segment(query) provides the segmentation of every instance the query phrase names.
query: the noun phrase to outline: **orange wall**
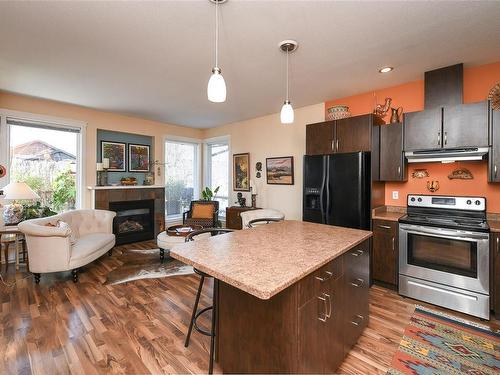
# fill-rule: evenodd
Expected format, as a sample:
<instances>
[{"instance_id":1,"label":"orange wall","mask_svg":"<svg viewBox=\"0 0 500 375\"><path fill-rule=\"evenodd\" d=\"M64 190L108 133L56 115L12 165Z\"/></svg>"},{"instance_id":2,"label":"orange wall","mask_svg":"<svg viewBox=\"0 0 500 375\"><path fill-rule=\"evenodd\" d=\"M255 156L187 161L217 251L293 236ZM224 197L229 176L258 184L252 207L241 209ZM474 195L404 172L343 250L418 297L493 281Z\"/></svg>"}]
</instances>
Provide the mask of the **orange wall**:
<instances>
[{"instance_id":1,"label":"orange wall","mask_svg":"<svg viewBox=\"0 0 500 375\"><path fill-rule=\"evenodd\" d=\"M486 196L489 212L500 212L500 183L494 184L487 184L487 162L463 162L452 164L430 163L409 165L409 176L407 182L386 183L385 190L385 201L386 205L406 206L406 195L412 193L423 193L430 194L426 188L427 180L437 180L440 184L440 188L436 194L471 195ZM400 85L348 97L325 102L325 110L333 105L349 105L352 115L357 115L369 113L373 110L376 96L377 102L382 103L385 97L392 97L392 107L402 106L405 112L422 110L424 106L424 80L418 80ZM489 91L496 83L500 82L500 62L464 69L464 102L467 103L485 100ZM474 180L450 180L446 177L457 167L465 167L473 173ZM412 179L411 174L415 168L427 168L431 177L424 179ZM392 191L399 191L399 199L392 200ZM385 119L389 120L390 114Z\"/></svg>"}]
</instances>

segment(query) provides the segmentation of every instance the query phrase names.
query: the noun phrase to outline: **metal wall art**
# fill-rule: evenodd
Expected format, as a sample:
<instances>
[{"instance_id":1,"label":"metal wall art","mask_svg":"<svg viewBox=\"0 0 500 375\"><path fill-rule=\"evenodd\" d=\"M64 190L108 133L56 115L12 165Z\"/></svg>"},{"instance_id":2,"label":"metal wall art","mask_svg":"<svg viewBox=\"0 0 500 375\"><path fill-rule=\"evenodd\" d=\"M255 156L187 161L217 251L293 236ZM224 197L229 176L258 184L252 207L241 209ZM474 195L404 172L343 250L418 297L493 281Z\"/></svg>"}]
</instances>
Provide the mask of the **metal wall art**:
<instances>
[{"instance_id":1,"label":"metal wall art","mask_svg":"<svg viewBox=\"0 0 500 375\"><path fill-rule=\"evenodd\" d=\"M257 162L255 167L256 169L256 176L257 178L261 178L262 167L262 163L261 162Z\"/></svg>"},{"instance_id":2,"label":"metal wall art","mask_svg":"<svg viewBox=\"0 0 500 375\"><path fill-rule=\"evenodd\" d=\"M454 170L453 170L451 174L448 175L448 179L452 180L454 179L469 180L474 178L472 174L469 169L463 168L458 168Z\"/></svg>"},{"instance_id":3,"label":"metal wall art","mask_svg":"<svg viewBox=\"0 0 500 375\"><path fill-rule=\"evenodd\" d=\"M7 173L5 166L1 165L0 166L0 178L5 177Z\"/></svg>"},{"instance_id":4,"label":"metal wall art","mask_svg":"<svg viewBox=\"0 0 500 375\"><path fill-rule=\"evenodd\" d=\"M491 101L491 108L494 110L500 110L500 83L497 83L490 91L487 99Z\"/></svg>"},{"instance_id":5,"label":"metal wall art","mask_svg":"<svg viewBox=\"0 0 500 375\"><path fill-rule=\"evenodd\" d=\"M428 173L427 169L414 169L412 173L412 178L423 179L421 178L429 177L429 173Z\"/></svg>"},{"instance_id":6,"label":"metal wall art","mask_svg":"<svg viewBox=\"0 0 500 375\"><path fill-rule=\"evenodd\" d=\"M431 181L427 181L427 190L433 193L439 190L439 181L433 180Z\"/></svg>"}]
</instances>

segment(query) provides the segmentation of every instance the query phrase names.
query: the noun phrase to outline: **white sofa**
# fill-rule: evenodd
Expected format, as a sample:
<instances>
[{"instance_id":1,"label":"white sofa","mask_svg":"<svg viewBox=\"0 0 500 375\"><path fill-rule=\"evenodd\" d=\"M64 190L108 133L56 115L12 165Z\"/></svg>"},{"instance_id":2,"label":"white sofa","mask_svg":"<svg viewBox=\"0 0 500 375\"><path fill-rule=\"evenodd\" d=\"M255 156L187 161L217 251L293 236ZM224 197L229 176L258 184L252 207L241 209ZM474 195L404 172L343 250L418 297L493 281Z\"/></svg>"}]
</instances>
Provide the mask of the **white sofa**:
<instances>
[{"instance_id":1,"label":"white sofa","mask_svg":"<svg viewBox=\"0 0 500 375\"><path fill-rule=\"evenodd\" d=\"M74 283L78 281L78 268L90 263L112 249L115 244L115 236L113 232L113 219L117 213L104 210L73 210L45 218L28 220L20 223L19 228L25 235L27 244L29 261L29 269L35 276L35 281L39 283L41 273L58 272L72 270ZM59 221L67 223L69 227L50 226L49 224L55 225Z\"/></svg>"},{"instance_id":2,"label":"white sofa","mask_svg":"<svg viewBox=\"0 0 500 375\"><path fill-rule=\"evenodd\" d=\"M269 219L280 220L280 221L285 219L285 215L280 211L275 209L265 208L263 209L251 210L243 212L240 214L242 221L242 229L250 229L249 222L253 220L260 219ZM265 224L263 223L259 223L256 225Z\"/></svg>"}]
</instances>

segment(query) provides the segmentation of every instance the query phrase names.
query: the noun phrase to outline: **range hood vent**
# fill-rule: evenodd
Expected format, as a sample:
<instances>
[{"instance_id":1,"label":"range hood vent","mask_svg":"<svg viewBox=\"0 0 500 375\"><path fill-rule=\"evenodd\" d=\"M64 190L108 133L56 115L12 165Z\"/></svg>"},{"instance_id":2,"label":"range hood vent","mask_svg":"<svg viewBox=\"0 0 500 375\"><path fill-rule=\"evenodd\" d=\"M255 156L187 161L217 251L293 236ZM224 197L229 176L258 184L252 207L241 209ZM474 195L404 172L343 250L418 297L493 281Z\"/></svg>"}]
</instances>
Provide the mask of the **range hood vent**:
<instances>
[{"instance_id":1,"label":"range hood vent","mask_svg":"<svg viewBox=\"0 0 500 375\"><path fill-rule=\"evenodd\" d=\"M482 160L488 152L488 147L470 147L468 148L442 149L417 151L405 152L405 156L409 163L426 162L436 162L449 163L457 161L473 161Z\"/></svg>"}]
</instances>

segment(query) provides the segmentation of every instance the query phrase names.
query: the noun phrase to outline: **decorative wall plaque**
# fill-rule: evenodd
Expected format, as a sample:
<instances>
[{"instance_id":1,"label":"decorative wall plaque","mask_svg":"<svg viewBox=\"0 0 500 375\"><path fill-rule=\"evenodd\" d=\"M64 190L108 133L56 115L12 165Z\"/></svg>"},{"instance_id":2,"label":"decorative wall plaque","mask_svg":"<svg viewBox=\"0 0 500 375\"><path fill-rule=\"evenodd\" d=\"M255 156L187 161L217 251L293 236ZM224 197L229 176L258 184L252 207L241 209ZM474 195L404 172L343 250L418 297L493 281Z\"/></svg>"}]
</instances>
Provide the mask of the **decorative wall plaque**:
<instances>
[{"instance_id":1,"label":"decorative wall plaque","mask_svg":"<svg viewBox=\"0 0 500 375\"><path fill-rule=\"evenodd\" d=\"M464 168L458 168L454 170L453 170L451 174L447 175L450 180L457 179L467 180L472 179L474 178L472 174L468 169Z\"/></svg>"}]
</instances>

